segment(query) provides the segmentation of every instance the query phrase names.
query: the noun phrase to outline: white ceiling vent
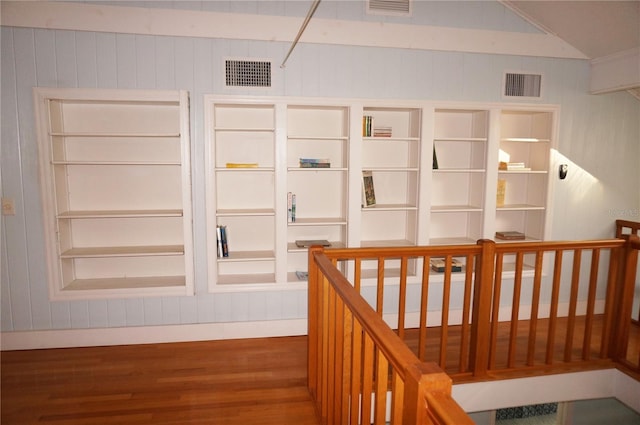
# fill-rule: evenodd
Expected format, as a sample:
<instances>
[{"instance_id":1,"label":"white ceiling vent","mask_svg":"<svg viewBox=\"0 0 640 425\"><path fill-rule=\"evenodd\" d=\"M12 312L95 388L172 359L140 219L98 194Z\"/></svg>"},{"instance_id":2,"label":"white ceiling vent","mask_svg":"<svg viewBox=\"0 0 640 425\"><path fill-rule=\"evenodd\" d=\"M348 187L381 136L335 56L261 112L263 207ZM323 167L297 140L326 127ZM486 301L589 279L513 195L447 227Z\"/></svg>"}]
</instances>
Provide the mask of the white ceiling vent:
<instances>
[{"instance_id":1,"label":"white ceiling vent","mask_svg":"<svg viewBox=\"0 0 640 425\"><path fill-rule=\"evenodd\" d=\"M228 59L225 62L226 87L260 87L267 88L271 87L271 61L242 59L238 60Z\"/></svg>"},{"instance_id":2,"label":"white ceiling vent","mask_svg":"<svg viewBox=\"0 0 640 425\"><path fill-rule=\"evenodd\" d=\"M541 80L542 76L538 74L506 73L504 81L504 96L509 97L517 97L540 98L541 94Z\"/></svg>"},{"instance_id":3,"label":"white ceiling vent","mask_svg":"<svg viewBox=\"0 0 640 425\"><path fill-rule=\"evenodd\" d=\"M411 13L411 0L367 0L367 13L375 14L392 15L400 15L409 16Z\"/></svg>"}]
</instances>

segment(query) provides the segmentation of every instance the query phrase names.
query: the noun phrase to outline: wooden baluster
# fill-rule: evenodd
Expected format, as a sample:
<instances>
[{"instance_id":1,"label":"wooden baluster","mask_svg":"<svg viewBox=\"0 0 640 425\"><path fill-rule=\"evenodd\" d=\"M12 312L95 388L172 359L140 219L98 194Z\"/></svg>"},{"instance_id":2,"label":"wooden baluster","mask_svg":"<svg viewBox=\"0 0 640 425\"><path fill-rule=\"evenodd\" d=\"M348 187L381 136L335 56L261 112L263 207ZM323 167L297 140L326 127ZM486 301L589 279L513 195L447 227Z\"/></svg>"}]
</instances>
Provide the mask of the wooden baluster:
<instances>
[{"instance_id":1,"label":"wooden baluster","mask_svg":"<svg viewBox=\"0 0 640 425\"><path fill-rule=\"evenodd\" d=\"M523 254L521 251L516 254L516 260L513 292L511 320L510 327L510 333L508 353L508 367L511 368L515 367L516 352L517 346L517 341L518 325L521 293L522 284Z\"/></svg>"},{"instance_id":2,"label":"wooden baluster","mask_svg":"<svg viewBox=\"0 0 640 425\"><path fill-rule=\"evenodd\" d=\"M350 396L351 400L349 424L352 425L359 425L360 410L361 404L360 396L362 388L363 368L362 359L363 361L363 338L364 338L362 326L358 320L354 318L353 325L352 353L351 376L351 392Z\"/></svg>"},{"instance_id":3,"label":"wooden baluster","mask_svg":"<svg viewBox=\"0 0 640 425\"><path fill-rule=\"evenodd\" d=\"M442 369L446 369L447 357L448 334L449 332L448 326L450 305L451 280L452 270L452 256L448 254L445 258L445 267L443 287L443 296L441 310L441 336L440 341L439 364Z\"/></svg>"},{"instance_id":4,"label":"wooden baluster","mask_svg":"<svg viewBox=\"0 0 640 425\"><path fill-rule=\"evenodd\" d=\"M594 320L594 315L598 275L600 255L600 249L593 249L592 253L590 274L585 324L582 352L582 360L589 360L591 356L591 349L592 331Z\"/></svg>"},{"instance_id":5,"label":"wooden baluster","mask_svg":"<svg viewBox=\"0 0 640 425\"><path fill-rule=\"evenodd\" d=\"M405 324L406 304L407 282L407 265L408 259L405 255L401 259L400 277L399 286L399 294L398 317L398 334L401 339L404 340L405 332Z\"/></svg>"},{"instance_id":6,"label":"wooden baluster","mask_svg":"<svg viewBox=\"0 0 640 425\"><path fill-rule=\"evenodd\" d=\"M497 253L495 263L495 273L493 291L493 295L490 326L490 337L489 370L496 368L497 345L499 320L500 303L502 282L502 276L504 257L504 253Z\"/></svg>"},{"instance_id":7,"label":"wooden baluster","mask_svg":"<svg viewBox=\"0 0 640 425\"><path fill-rule=\"evenodd\" d=\"M490 240L481 240L477 242L481 247L480 259L476 265L479 269L476 273L476 280L474 290L474 294L472 316L472 323L470 347L470 363L473 374L477 377L482 377L487 375L488 363L488 357L490 349L490 343L489 336L490 332L491 300L492 294L490 282L494 273L494 268L495 242Z\"/></svg>"},{"instance_id":8,"label":"wooden baluster","mask_svg":"<svg viewBox=\"0 0 640 425\"><path fill-rule=\"evenodd\" d=\"M570 297L570 302L567 323L567 328L565 341L564 360L566 362L571 362L573 346L574 332L576 320L576 314L579 285L582 249L575 249L574 253L572 275Z\"/></svg>"},{"instance_id":9,"label":"wooden baluster","mask_svg":"<svg viewBox=\"0 0 640 425\"><path fill-rule=\"evenodd\" d=\"M427 331L427 315L428 305L429 283L430 257L426 255L423 259L422 283L421 288L421 301L419 325L418 358L422 361L426 361Z\"/></svg>"},{"instance_id":10,"label":"wooden baluster","mask_svg":"<svg viewBox=\"0 0 640 425\"><path fill-rule=\"evenodd\" d=\"M527 360L527 366L533 366L535 362L535 348L537 328L541 286L543 258L544 251L537 251L535 259L534 279L533 283L532 300L530 320L528 345Z\"/></svg>"},{"instance_id":11,"label":"wooden baluster","mask_svg":"<svg viewBox=\"0 0 640 425\"><path fill-rule=\"evenodd\" d=\"M374 425L384 425L386 421L386 407L388 384L389 363L387 359L382 352L382 351L376 348L376 358L375 398Z\"/></svg>"},{"instance_id":12,"label":"wooden baluster","mask_svg":"<svg viewBox=\"0 0 640 425\"><path fill-rule=\"evenodd\" d=\"M474 265L475 257L472 255L467 255L465 262L465 286L463 298L463 306L461 330L459 365L459 372L466 372L468 368L469 334L470 330L469 320L472 292L472 279L474 272Z\"/></svg>"},{"instance_id":13,"label":"wooden baluster","mask_svg":"<svg viewBox=\"0 0 640 425\"><path fill-rule=\"evenodd\" d=\"M381 317L383 316L384 296L384 274L385 261L384 257L378 257L377 282L376 306L376 310Z\"/></svg>"},{"instance_id":14,"label":"wooden baluster","mask_svg":"<svg viewBox=\"0 0 640 425\"><path fill-rule=\"evenodd\" d=\"M555 252L551 299L549 317L548 334L545 364L553 364L556 331L560 287L561 281L563 250L558 250Z\"/></svg>"}]
</instances>

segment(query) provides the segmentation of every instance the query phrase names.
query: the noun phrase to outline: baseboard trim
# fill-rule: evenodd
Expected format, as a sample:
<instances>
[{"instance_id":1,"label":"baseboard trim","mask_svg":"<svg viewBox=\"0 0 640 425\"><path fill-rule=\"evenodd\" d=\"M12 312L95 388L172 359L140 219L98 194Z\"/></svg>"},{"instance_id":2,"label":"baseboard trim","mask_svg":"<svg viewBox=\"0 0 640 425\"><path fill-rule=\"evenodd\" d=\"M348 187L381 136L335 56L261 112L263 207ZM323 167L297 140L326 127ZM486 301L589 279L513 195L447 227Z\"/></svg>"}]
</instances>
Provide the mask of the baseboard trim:
<instances>
[{"instance_id":1,"label":"baseboard trim","mask_svg":"<svg viewBox=\"0 0 640 425\"><path fill-rule=\"evenodd\" d=\"M249 338L307 335L307 319L302 319L238 322L151 326L107 328L22 331L4 332L0 333L0 350L5 351L35 349L80 347L160 343Z\"/></svg>"}]
</instances>

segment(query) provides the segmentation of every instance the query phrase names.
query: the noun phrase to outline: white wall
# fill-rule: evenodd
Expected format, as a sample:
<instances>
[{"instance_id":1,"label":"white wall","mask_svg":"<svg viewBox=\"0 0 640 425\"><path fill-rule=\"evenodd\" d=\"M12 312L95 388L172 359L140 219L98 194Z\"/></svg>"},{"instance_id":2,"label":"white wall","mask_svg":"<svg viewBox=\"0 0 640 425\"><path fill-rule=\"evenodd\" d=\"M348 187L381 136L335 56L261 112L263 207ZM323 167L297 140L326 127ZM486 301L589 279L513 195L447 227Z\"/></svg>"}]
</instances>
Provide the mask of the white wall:
<instances>
[{"instance_id":1,"label":"white wall","mask_svg":"<svg viewBox=\"0 0 640 425\"><path fill-rule=\"evenodd\" d=\"M1 323L2 332L59 329L107 328L299 319L306 318L306 291L208 294L207 290L204 163L203 94L234 94L445 100L489 102L502 101L500 90L504 70L543 73L544 83L542 102L561 105L559 152L570 165L568 179L556 182L552 230L553 239L574 239L612 237L615 218L640 220L640 173L637 165L640 154L640 102L625 92L594 96L589 94L589 64L585 60L315 44L299 44L284 69L275 66L273 89L232 91L223 87L222 60L227 57L273 58L278 65L289 48L290 43L150 35L140 35L9 27L2 27L1 35L1 160L2 196L15 199L17 216L2 216ZM77 87L187 89L191 95L192 144L196 296L178 297L94 301L48 302L31 87ZM430 5L437 13L430 24L514 28L526 32L532 28L497 3L479 2L488 4L475 6L476 15L458 12L465 10L458 3ZM329 8L319 12L329 18L344 11L350 19L368 19L350 2L341 8L329 1ZM299 4L270 8L281 14L304 15L307 8ZM256 1L247 3L251 13L265 13ZM214 2L219 7L230 7L236 2Z\"/></svg>"}]
</instances>

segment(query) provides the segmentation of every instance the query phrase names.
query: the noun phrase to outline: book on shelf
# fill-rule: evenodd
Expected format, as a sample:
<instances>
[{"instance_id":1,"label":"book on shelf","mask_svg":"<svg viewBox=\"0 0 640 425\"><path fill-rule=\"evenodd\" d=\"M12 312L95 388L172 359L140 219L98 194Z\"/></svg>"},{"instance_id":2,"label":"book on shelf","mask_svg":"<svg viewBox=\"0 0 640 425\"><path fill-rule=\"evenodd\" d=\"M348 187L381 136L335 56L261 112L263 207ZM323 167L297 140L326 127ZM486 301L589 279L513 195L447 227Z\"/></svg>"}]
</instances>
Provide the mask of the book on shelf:
<instances>
[{"instance_id":1,"label":"book on shelf","mask_svg":"<svg viewBox=\"0 0 640 425\"><path fill-rule=\"evenodd\" d=\"M317 239L313 239L311 240L296 240L295 243L297 247L302 248L309 248L307 247L318 245L326 247L331 246L331 243L327 240Z\"/></svg>"},{"instance_id":2,"label":"book on shelf","mask_svg":"<svg viewBox=\"0 0 640 425\"><path fill-rule=\"evenodd\" d=\"M446 269L446 261L443 259L431 259L430 261L431 269L436 272L443 273ZM451 272L462 272L462 262L456 259L451 259Z\"/></svg>"},{"instance_id":3,"label":"book on shelf","mask_svg":"<svg viewBox=\"0 0 640 425\"><path fill-rule=\"evenodd\" d=\"M531 169L532 168L526 167L524 162L507 162L501 161L499 164L499 170L502 171L530 171Z\"/></svg>"},{"instance_id":4,"label":"book on shelf","mask_svg":"<svg viewBox=\"0 0 640 425\"><path fill-rule=\"evenodd\" d=\"M291 222L295 222L296 220L296 205L297 201L296 196L297 195L293 194L291 196Z\"/></svg>"},{"instance_id":5,"label":"book on shelf","mask_svg":"<svg viewBox=\"0 0 640 425\"><path fill-rule=\"evenodd\" d=\"M288 191L287 196L287 222L290 223L293 221L292 210L293 193Z\"/></svg>"},{"instance_id":6,"label":"book on shelf","mask_svg":"<svg viewBox=\"0 0 640 425\"><path fill-rule=\"evenodd\" d=\"M217 249L217 257L221 258L229 256L227 236L227 229L226 225L216 225Z\"/></svg>"},{"instance_id":7,"label":"book on shelf","mask_svg":"<svg viewBox=\"0 0 640 425\"><path fill-rule=\"evenodd\" d=\"M435 170L439 169L438 161L435 147L434 145L433 150L432 168L433 169Z\"/></svg>"},{"instance_id":8,"label":"book on shelf","mask_svg":"<svg viewBox=\"0 0 640 425\"><path fill-rule=\"evenodd\" d=\"M525 234L517 231L498 231L494 234L497 239L506 240L524 240L525 238Z\"/></svg>"},{"instance_id":9,"label":"book on shelf","mask_svg":"<svg viewBox=\"0 0 640 425\"><path fill-rule=\"evenodd\" d=\"M372 172L365 169L362 173L362 183L363 181L362 193L363 197L362 202L362 207L366 207L375 206L376 202L375 192Z\"/></svg>"},{"instance_id":10,"label":"book on shelf","mask_svg":"<svg viewBox=\"0 0 640 425\"><path fill-rule=\"evenodd\" d=\"M363 115L363 126L362 133L363 137L371 137L372 135L372 129L373 117L369 115L365 115L364 117Z\"/></svg>"},{"instance_id":11,"label":"book on shelf","mask_svg":"<svg viewBox=\"0 0 640 425\"><path fill-rule=\"evenodd\" d=\"M373 128L373 136L376 137L391 137L392 135L392 127L388 126L378 126Z\"/></svg>"},{"instance_id":12,"label":"book on shelf","mask_svg":"<svg viewBox=\"0 0 640 425\"><path fill-rule=\"evenodd\" d=\"M227 162L226 164L226 168L256 168L260 165L257 163L241 163Z\"/></svg>"},{"instance_id":13,"label":"book on shelf","mask_svg":"<svg viewBox=\"0 0 640 425\"><path fill-rule=\"evenodd\" d=\"M506 180L504 179L498 179L497 184L496 205L497 207L501 207L504 206L505 202L506 186Z\"/></svg>"},{"instance_id":14,"label":"book on shelf","mask_svg":"<svg viewBox=\"0 0 640 425\"><path fill-rule=\"evenodd\" d=\"M315 158L299 158L299 164L301 168L330 168L330 160L326 158L321 159Z\"/></svg>"}]
</instances>

